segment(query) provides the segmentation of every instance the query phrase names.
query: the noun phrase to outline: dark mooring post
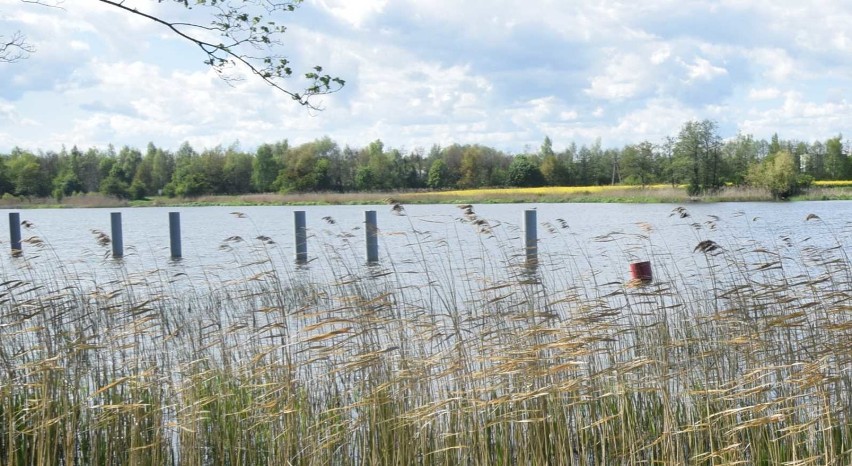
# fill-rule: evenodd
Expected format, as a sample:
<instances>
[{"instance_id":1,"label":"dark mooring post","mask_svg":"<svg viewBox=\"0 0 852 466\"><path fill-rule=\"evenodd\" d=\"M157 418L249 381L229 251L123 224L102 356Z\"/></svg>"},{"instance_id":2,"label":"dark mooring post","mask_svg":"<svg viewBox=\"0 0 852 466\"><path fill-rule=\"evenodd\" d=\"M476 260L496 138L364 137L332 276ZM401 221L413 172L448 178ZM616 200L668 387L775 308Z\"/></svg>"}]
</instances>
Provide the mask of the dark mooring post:
<instances>
[{"instance_id":1,"label":"dark mooring post","mask_svg":"<svg viewBox=\"0 0 852 466\"><path fill-rule=\"evenodd\" d=\"M537 252L538 252L537 241L537 210L524 210L524 226L525 248L526 265L529 267L536 267L538 263Z\"/></svg>"},{"instance_id":2,"label":"dark mooring post","mask_svg":"<svg viewBox=\"0 0 852 466\"><path fill-rule=\"evenodd\" d=\"M171 251L171 257L177 259L182 257L181 245L180 222L180 212L169 212L170 245Z\"/></svg>"},{"instance_id":3,"label":"dark mooring post","mask_svg":"<svg viewBox=\"0 0 852 466\"><path fill-rule=\"evenodd\" d=\"M378 251L378 239L377 234L378 230L377 225L377 218L376 211L365 211L366 248L367 258L368 263L373 263L378 262L379 258Z\"/></svg>"},{"instance_id":4,"label":"dark mooring post","mask_svg":"<svg viewBox=\"0 0 852 466\"><path fill-rule=\"evenodd\" d=\"M305 211L294 211L295 237L295 249L296 261L298 264L302 264L306 263L308 259L307 244L306 217Z\"/></svg>"},{"instance_id":5,"label":"dark mooring post","mask_svg":"<svg viewBox=\"0 0 852 466\"><path fill-rule=\"evenodd\" d=\"M123 243L122 220L120 212L112 212L110 217L111 219L112 254L114 258L119 258L123 257Z\"/></svg>"},{"instance_id":6,"label":"dark mooring post","mask_svg":"<svg viewBox=\"0 0 852 466\"><path fill-rule=\"evenodd\" d=\"M9 213L9 222L10 236L11 250L13 254L20 254L22 250L21 237L21 229L20 214L16 212Z\"/></svg>"}]
</instances>

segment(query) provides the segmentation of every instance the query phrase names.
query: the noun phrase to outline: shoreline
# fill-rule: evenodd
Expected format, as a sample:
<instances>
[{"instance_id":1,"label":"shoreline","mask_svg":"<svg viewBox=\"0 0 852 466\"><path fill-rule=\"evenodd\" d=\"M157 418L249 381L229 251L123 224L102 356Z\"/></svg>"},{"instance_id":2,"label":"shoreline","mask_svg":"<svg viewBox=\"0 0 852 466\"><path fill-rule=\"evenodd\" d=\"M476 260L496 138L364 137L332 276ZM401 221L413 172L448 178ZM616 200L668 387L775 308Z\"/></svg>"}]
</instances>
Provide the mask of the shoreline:
<instances>
[{"instance_id":1,"label":"shoreline","mask_svg":"<svg viewBox=\"0 0 852 466\"><path fill-rule=\"evenodd\" d=\"M95 193L70 196L59 202L52 198L23 199L6 197L0 200L0 209L75 208L167 207L236 206L291 206L336 205L415 204L494 204L527 203L575 203L676 204L734 202L791 202L837 200L852 200L852 181L845 185L832 184L816 185L803 194L787 200L776 200L765 190L740 187L723 189L715 193L693 197L687 196L685 189L659 185L644 187L606 186L572 187L508 188L442 191L397 192L307 193L284 194L276 193L231 195L210 195L193 198L179 198L157 197L136 201L124 200Z\"/></svg>"}]
</instances>

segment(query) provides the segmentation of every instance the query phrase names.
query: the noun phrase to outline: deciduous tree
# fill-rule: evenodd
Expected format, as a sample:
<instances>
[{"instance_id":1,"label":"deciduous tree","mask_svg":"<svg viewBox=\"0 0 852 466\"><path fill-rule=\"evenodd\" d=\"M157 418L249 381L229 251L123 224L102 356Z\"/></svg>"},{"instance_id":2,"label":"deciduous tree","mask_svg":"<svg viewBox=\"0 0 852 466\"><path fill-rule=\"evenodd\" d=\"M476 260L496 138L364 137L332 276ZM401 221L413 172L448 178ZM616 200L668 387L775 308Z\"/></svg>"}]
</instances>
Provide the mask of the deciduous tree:
<instances>
[{"instance_id":1,"label":"deciduous tree","mask_svg":"<svg viewBox=\"0 0 852 466\"><path fill-rule=\"evenodd\" d=\"M517 155L513 160L509 167L507 177L507 185L517 187L535 187L544 185L544 178L538 166L531 160L529 156L523 155Z\"/></svg>"},{"instance_id":2,"label":"deciduous tree","mask_svg":"<svg viewBox=\"0 0 852 466\"><path fill-rule=\"evenodd\" d=\"M440 158L433 162L429 170L427 183L430 188L435 189L442 189L449 186L449 177L447 164Z\"/></svg>"},{"instance_id":3,"label":"deciduous tree","mask_svg":"<svg viewBox=\"0 0 852 466\"><path fill-rule=\"evenodd\" d=\"M747 178L751 185L767 189L775 199L785 199L800 192L807 184L806 179L800 177L794 163L794 158L788 151L782 150L765 158L762 162L754 164L750 169Z\"/></svg>"},{"instance_id":4,"label":"deciduous tree","mask_svg":"<svg viewBox=\"0 0 852 466\"><path fill-rule=\"evenodd\" d=\"M621 167L623 179L626 184L637 184L643 186L649 184L652 180L654 165L654 147L652 143L645 141L638 144L625 147L621 154Z\"/></svg>"},{"instance_id":5,"label":"deciduous tree","mask_svg":"<svg viewBox=\"0 0 852 466\"><path fill-rule=\"evenodd\" d=\"M28 152L16 148L13 151L6 165L8 170L9 179L14 187L14 195L30 197L43 197L48 196L51 192L51 181L50 174L44 165L45 159Z\"/></svg>"},{"instance_id":6,"label":"deciduous tree","mask_svg":"<svg viewBox=\"0 0 852 466\"><path fill-rule=\"evenodd\" d=\"M825 144L825 166L826 174L829 179L838 180L847 179L849 170L849 162L847 157L843 150L842 137L843 136L839 135L835 137L828 139Z\"/></svg>"},{"instance_id":7,"label":"deciduous tree","mask_svg":"<svg viewBox=\"0 0 852 466\"><path fill-rule=\"evenodd\" d=\"M274 182L278 176L283 164L283 157L290 150L286 140L278 144L279 154L276 155L275 146L268 144L263 144L258 147L252 165L252 169L251 180L254 190L261 193L272 191Z\"/></svg>"},{"instance_id":8,"label":"deciduous tree","mask_svg":"<svg viewBox=\"0 0 852 466\"><path fill-rule=\"evenodd\" d=\"M674 147L675 168L679 173L681 179L687 182L689 195L696 195L721 186L721 180L719 176L722 167L721 150L721 139L717 133L717 124L709 120L687 122L681 129Z\"/></svg>"}]
</instances>

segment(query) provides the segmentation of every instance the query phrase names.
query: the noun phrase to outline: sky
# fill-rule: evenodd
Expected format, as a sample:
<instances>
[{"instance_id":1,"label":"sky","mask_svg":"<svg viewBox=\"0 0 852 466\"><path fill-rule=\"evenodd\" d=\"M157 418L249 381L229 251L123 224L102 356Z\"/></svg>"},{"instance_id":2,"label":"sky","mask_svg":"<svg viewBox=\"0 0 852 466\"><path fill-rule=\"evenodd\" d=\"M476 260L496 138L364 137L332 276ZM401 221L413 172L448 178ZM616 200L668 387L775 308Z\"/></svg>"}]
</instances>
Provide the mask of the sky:
<instances>
[{"instance_id":1,"label":"sky","mask_svg":"<svg viewBox=\"0 0 852 466\"><path fill-rule=\"evenodd\" d=\"M288 140L292 146L328 136L342 146L362 147L377 139L402 151L454 144L482 144L511 153L537 151L546 135L558 151L572 143L616 147L675 136L687 120L716 120L723 139L746 133L767 140L773 135L810 142L852 132L852 0L650 0L628 1L594 0L306 0L294 11L275 18L288 27L280 50L300 72L320 63L328 73L347 80L344 89L314 101L323 110L311 111L255 78L226 83L204 64L198 49L157 24L92 0L65 0L58 9L12 0L0 0L0 36L7 38L20 30L37 49L27 60L0 64L0 154L17 147L48 151L76 145L81 148L127 145L142 149L150 142L173 151L186 141L198 149L235 145L250 152L263 143ZM174 1L128 0L128 5L169 18L184 18L188 13ZM298 90L303 83L294 78L284 84Z\"/></svg>"}]
</instances>

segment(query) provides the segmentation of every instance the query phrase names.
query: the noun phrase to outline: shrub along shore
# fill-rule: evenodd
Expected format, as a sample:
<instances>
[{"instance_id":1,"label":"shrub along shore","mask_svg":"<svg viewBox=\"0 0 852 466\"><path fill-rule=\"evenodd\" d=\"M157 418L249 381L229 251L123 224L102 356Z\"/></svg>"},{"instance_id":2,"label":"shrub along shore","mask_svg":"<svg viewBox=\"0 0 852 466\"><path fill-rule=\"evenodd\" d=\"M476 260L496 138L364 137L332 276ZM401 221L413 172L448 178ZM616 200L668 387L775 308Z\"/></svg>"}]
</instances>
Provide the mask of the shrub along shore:
<instances>
[{"instance_id":1,"label":"shrub along shore","mask_svg":"<svg viewBox=\"0 0 852 466\"><path fill-rule=\"evenodd\" d=\"M377 465L654 464L852 464L852 277L848 226L836 227L811 214L801 228L824 243L771 238L766 243L724 235L724 219L711 219L718 237L730 237L731 244L706 240L697 227L695 251L672 261L672 253L652 257L655 281L597 283L594 260L579 248L571 257L542 257L540 270L517 265L506 234L471 211L459 226L479 232L479 247L468 247L464 262L452 263L453 240L412 228L410 247L419 261L367 268L343 248L325 248L306 274L281 266L276 245L233 240L226 244L243 279L197 284L163 270L135 274L100 271L95 283L61 266L27 267L28 256L15 259L20 277L0 282L0 463L7 465L58 464L206 465L223 464ZM623 251L657 242L652 226L643 225L641 234L618 237ZM552 234L572 245L578 240L564 227L554 226ZM494 258L492 247L505 251L504 259ZM676 210L689 226L689 211Z\"/></svg>"},{"instance_id":2,"label":"shrub along shore","mask_svg":"<svg viewBox=\"0 0 852 466\"><path fill-rule=\"evenodd\" d=\"M0 201L0 208L73 208L170 206L247 205L332 205L383 204L391 200L407 204L437 204L516 203L670 203L679 204L699 202L769 202L778 200L768 189L741 187L726 187L700 196L690 196L685 187L673 187L669 185L653 185L643 187L633 186L540 187L536 188L502 188L436 191L380 192L357 192L345 193L327 192L282 194L278 193L231 195L212 195L193 197L151 197L143 200L131 201L95 193L70 195L59 201L53 198L25 198L6 195ZM852 200L852 181L817 182L805 192L789 199L795 201L818 200Z\"/></svg>"}]
</instances>

